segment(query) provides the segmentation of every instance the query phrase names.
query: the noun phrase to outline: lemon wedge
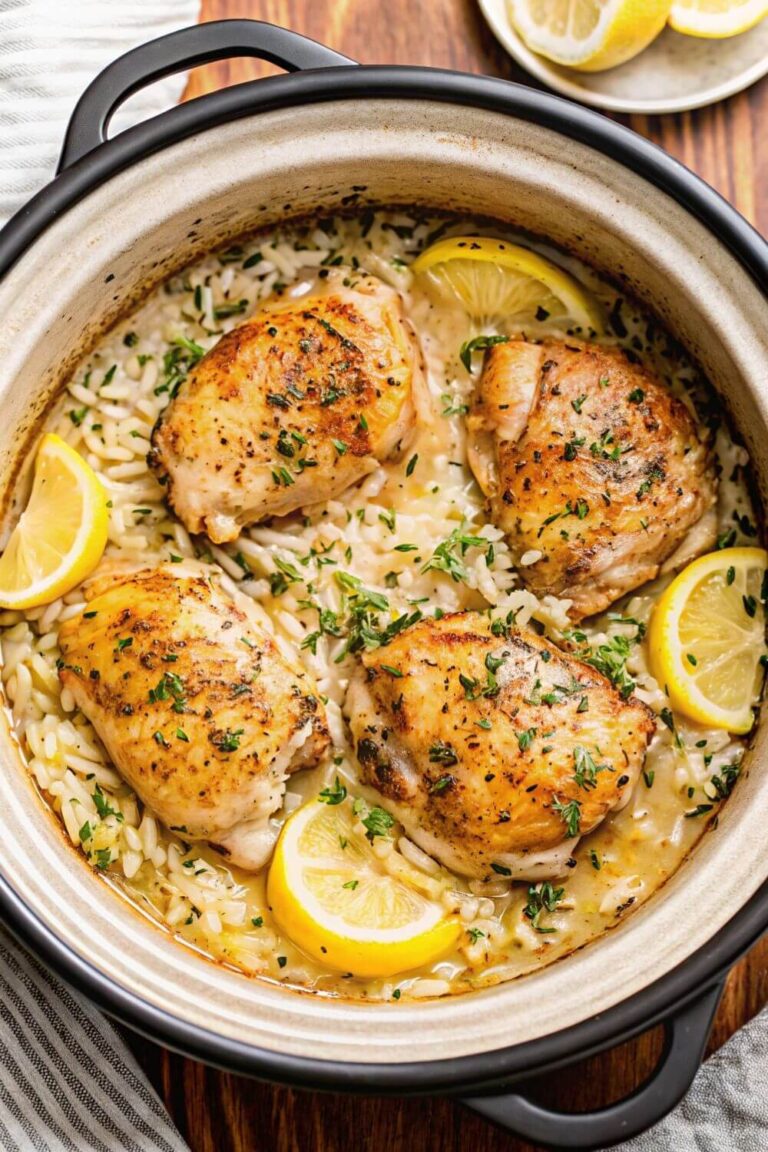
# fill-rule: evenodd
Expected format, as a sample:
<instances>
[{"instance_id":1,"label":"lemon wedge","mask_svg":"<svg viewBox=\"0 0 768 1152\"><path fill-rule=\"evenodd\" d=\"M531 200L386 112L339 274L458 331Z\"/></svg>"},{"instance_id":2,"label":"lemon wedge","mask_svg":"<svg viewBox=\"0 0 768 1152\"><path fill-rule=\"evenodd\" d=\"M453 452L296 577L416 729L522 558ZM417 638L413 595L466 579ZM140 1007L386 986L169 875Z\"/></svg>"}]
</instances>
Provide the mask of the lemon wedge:
<instances>
[{"instance_id":1,"label":"lemon wedge","mask_svg":"<svg viewBox=\"0 0 768 1152\"><path fill-rule=\"evenodd\" d=\"M754 721L753 707L758 699L762 677L761 657L766 651L763 597L768 554L762 548L730 548L703 556L689 565L674 579L657 602L650 623L648 638L651 668L658 681L666 687L672 706L699 724L741 734L749 733Z\"/></svg>"},{"instance_id":2,"label":"lemon wedge","mask_svg":"<svg viewBox=\"0 0 768 1152\"><path fill-rule=\"evenodd\" d=\"M508 330L518 324L551 319L566 327L576 326L586 330L602 331L600 308L589 292L564 270L531 250L500 239L487 237L450 237L439 241L422 252L412 264L413 275L424 280L439 295L457 299L472 319L481 327L503 327Z\"/></svg>"},{"instance_id":3,"label":"lemon wedge","mask_svg":"<svg viewBox=\"0 0 768 1152\"><path fill-rule=\"evenodd\" d=\"M510 20L529 49L560 64L582 71L600 71L620 65L643 51L664 28L670 12L671 0L507 0Z\"/></svg>"},{"instance_id":4,"label":"lemon wedge","mask_svg":"<svg viewBox=\"0 0 768 1152\"><path fill-rule=\"evenodd\" d=\"M324 965L362 977L387 977L436 961L454 947L462 928L457 918L448 918L442 905L392 873L375 854L353 814L351 800L336 804L310 801L291 816L282 830L269 872L266 894L277 924L298 947Z\"/></svg>"},{"instance_id":5,"label":"lemon wedge","mask_svg":"<svg viewBox=\"0 0 768 1152\"><path fill-rule=\"evenodd\" d=\"M98 564L107 542L108 516L105 493L95 473L82 457L59 436L49 433L43 437L37 452L31 495L0 559L0 608L25 609L49 603L69 591L84 579Z\"/></svg>"},{"instance_id":6,"label":"lemon wedge","mask_svg":"<svg viewBox=\"0 0 768 1152\"><path fill-rule=\"evenodd\" d=\"M768 15L768 0L674 0L669 18L669 24L675 31L688 35L703 38L727 38L749 30Z\"/></svg>"}]
</instances>

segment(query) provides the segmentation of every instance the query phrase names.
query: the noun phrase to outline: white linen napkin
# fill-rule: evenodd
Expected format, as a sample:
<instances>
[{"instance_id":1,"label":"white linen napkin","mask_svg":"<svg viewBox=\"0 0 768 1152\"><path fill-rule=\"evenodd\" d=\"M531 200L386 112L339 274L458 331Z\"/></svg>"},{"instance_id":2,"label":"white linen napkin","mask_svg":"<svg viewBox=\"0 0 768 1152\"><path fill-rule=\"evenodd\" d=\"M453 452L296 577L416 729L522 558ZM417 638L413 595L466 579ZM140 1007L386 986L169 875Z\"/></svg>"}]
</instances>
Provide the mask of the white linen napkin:
<instances>
[{"instance_id":1,"label":"white linen napkin","mask_svg":"<svg viewBox=\"0 0 768 1152\"><path fill-rule=\"evenodd\" d=\"M200 0L0 0L0 226L53 176L68 119L81 92L107 64L134 46L198 21ZM130 99L130 112L116 115L113 132L165 109L177 101L184 87L184 76L174 76L147 88Z\"/></svg>"}]
</instances>

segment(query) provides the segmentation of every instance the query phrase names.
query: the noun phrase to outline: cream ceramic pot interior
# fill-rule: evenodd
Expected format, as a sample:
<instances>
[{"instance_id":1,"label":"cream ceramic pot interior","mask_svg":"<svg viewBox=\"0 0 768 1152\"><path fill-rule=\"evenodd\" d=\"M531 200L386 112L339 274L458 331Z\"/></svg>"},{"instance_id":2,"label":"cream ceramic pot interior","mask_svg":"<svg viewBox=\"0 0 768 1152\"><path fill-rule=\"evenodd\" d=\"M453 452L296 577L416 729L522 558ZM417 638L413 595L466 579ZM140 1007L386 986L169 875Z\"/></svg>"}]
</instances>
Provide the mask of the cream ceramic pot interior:
<instances>
[{"instance_id":1,"label":"cream ceramic pot interior","mask_svg":"<svg viewBox=\"0 0 768 1152\"><path fill-rule=\"evenodd\" d=\"M372 100L328 103L261 114L206 131L144 160L107 182L55 222L0 283L0 481L9 493L20 447L73 361L146 287L223 240L294 215L337 209L357 188L361 203L422 205L499 218L543 234L619 280L652 308L702 365L722 397L752 456L762 491L768 483L768 359L764 299L738 261L676 201L614 161L547 129L497 113L422 101ZM766 879L765 814L768 809L768 733L759 729L744 775L712 831L670 882L621 926L578 953L520 980L475 994L422 1004L370 1005L330 1000L281 988L208 962L136 912L68 845L36 794L9 735L0 735L0 870L23 900L71 950L132 994L188 1023L269 1051L332 1060L393 1063L469 1055L547 1035L610 1008L671 970L714 935Z\"/></svg>"}]
</instances>

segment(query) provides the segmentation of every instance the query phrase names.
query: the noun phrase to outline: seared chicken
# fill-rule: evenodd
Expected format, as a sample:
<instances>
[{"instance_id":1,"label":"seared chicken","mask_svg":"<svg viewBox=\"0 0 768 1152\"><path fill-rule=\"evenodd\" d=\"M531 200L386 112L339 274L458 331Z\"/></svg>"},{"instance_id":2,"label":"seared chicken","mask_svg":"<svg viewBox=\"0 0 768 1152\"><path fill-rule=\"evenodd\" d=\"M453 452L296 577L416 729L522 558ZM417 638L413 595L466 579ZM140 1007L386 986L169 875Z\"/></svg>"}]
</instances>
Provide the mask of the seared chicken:
<instances>
[{"instance_id":1,"label":"seared chicken","mask_svg":"<svg viewBox=\"0 0 768 1152\"><path fill-rule=\"evenodd\" d=\"M364 782L378 791L415 843L460 875L490 879L503 875L536 880L561 873L579 837L592 831L610 810L626 804L644 761L646 749L655 727L651 711L634 696L625 701L602 674L569 656L531 630L497 629L484 614L464 612L418 622L385 647L363 654L361 671L350 685L346 705Z\"/></svg>"},{"instance_id":2,"label":"seared chicken","mask_svg":"<svg viewBox=\"0 0 768 1152\"><path fill-rule=\"evenodd\" d=\"M574 601L570 614L575 620L600 611L627 592L656 577L663 563L682 545L686 560L714 545L716 484L710 453L686 407L646 370L629 362L624 353L583 344L551 342L536 345L516 340L489 348L468 419L470 465L488 499L493 520L504 531L523 580L538 595L550 593ZM694 547L687 547L683 538L696 526Z\"/></svg>"},{"instance_id":3,"label":"seared chicken","mask_svg":"<svg viewBox=\"0 0 768 1152\"><path fill-rule=\"evenodd\" d=\"M355 287L342 287L338 274L327 278L325 291L266 304L258 313L226 335L193 368L155 427L149 463L166 484L169 503L191 533L205 532L216 543L234 540L243 526L334 497L406 447L415 427L422 385L417 357L396 291L372 277L355 272Z\"/></svg>"},{"instance_id":4,"label":"seared chicken","mask_svg":"<svg viewBox=\"0 0 768 1152\"><path fill-rule=\"evenodd\" d=\"M202 572L179 573L170 565L104 580L81 615L67 620L60 629L60 678L95 728L116 768L141 798L167 825L190 840L208 840L235 864L256 870L268 859L275 837L268 820L282 802L287 774L316 762L329 743L323 707L309 678L282 655L271 638Z\"/></svg>"}]
</instances>

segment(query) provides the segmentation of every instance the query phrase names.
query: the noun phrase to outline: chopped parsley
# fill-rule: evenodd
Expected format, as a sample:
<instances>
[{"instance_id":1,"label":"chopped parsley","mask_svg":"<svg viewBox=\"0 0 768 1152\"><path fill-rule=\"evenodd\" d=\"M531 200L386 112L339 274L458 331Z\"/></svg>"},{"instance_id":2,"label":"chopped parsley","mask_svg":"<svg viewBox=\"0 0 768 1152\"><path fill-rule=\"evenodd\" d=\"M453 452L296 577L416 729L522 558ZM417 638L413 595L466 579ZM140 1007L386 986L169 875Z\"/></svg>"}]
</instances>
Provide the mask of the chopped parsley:
<instances>
[{"instance_id":1,"label":"chopped parsley","mask_svg":"<svg viewBox=\"0 0 768 1152\"><path fill-rule=\"evenodd\" d=\"M244 729L231 730L228 728L222 731L218 731L210 734L209 737L210 742L218 749L223 752L230 752L237 751L240 746L240 739L244 732Z\"/></svg>"},{"instance_id":2,"label":"chopped parsley","mask_svg":"<svg viewBox=\"0 0 768 1152\"><path fill-rule=\"evenodd\" d=\"M106 799L99 785L97 783L95 790L92 794L92 798L96 807L99 819L103 820L112 815L116 817L118 821L122 823L124 818L122 814L111 806Z\"/></svg>"},{"instance_id":3,"label":"chopped parsley","mask_svg":"<svg viewBox=\"0 0 768 1152\"><path fill-rule=\"evenodd\" d=\"M584 436L578 437L574 435L564 444L563 457L566 461L573 461L577 455L577 449L583 446L586 442Z\"/></svg>"},{"instance_id":4,"label":"chopped parsley","mask_svg":"<svg viewBox=\"0 0 768 1152\"><path fill-rule=\"evenodd\" d=\"M642 499L650 490L654 482L662 481L665 477L664 473L658 466L653 466L648 472L646 478L637 489L636 496L638 500Z\"/></svg>"},{"instance_id":5,"label":"chopped parsley","mask_svg":"<svg viewBox=\"0 0 768 1152\"><path fill-rule=\"evenodd\" d=\"M552 801L552 808L561 818L566 827L568 837L573 838L579 835L581 824L581 802L575 799L571 800L566 803L561 802L557 797Z\"/></svg>"},{"instance_id":6,"label":"chopped parsley","mask_svg":"<svg viewBox=\"0 0 768 1152\"><path fill-rule=\"evenodd\" d=\"M531 885L528 890L526 904L523 910L523 915L529 920L534 930L542 934L548 934L557 931L553 926L541 926L541 918L545 913L552 914L564 898L565 891L563 887L556 888L549 882L544 882L538 885Z\"/></svg>"},{"instance_id":7,"label":"chopped parsley","mask_svg":"<svg viewBox=\"0 0 768 1152\"><path fill-rule=\"evenodd\" d=\"M453 531L450 536L437 545L431 557L424 565L421 570L422 574L432 570L446 572L454 582L467 581L468 573L464 560L467 552L471 547L487 549L489 541L484 537L467 534L463 525Z\"/></svg>"},{"instance_id":8,"label":"chopped parsley","mask_svg":"<svg viewBox=\"0 0 768 1152\"><path fill-rule=\"evenodd\" d=\"M295 566L277 556L273 556L272 558L277 570L269 576L271 594L276 597L283 594L291 584L302 582L304 578Z\"/></svg>"},{"instance_id":9,"label":"chopped parsley","mask_svg":"<svg viewBox=\"0 0 768 1152\"><path fill-rule=\"evenodd\" d=\"M195 366L205 354L206 350L196 342L184 336L180 336L173 340L170 347L163 357L163 376L161 382L154 390L157 396L167 392L172 399L176 396L190 369Z\"/></svg>"},{"instance_id":10,"label":"chopped parsley","mask_svg":"<svg viewBox=\"0 0 768 1152\"><path fill-rule=\"evenodd\" d=\"M517 733L517 739L519 750L522 752L527 750L531 745L537 733L537 727L532 727L524 731Z\"/></svg>"},{"instance_id":11,"label":"chopped parsley","mask_svg":"<svg viewBox=\"0 0 768 1152\"><path fill-rule=\"evenodd\" d=\"M740 774L741 769L738 764L732 763L723 766L719 771L719 773L712 776L709 782L716 795L719 800L724 800L730 795Z\"/></svg>"},{"instance_id":12,"label":"chopped parsley","mask_svg":"<svg viewBox=\"0 0 768 1152\"><path fill-rule=\"evenodd\" d=\"M607 677L618 690L623 699L627 699L635 689L635 682L627 672L626 664L633 647L643 638L645 626L638 624L635 637L616 635L594 648L584 643L587 639L585 632L574 630L564 633L564 638L583 646L577 648L576 655L583 661Z\"/></svg>"},{"instance_id":13,"label":"chopped parsley","mask_svg":"<svg viewBox=\"0 0 768 1152\"><path fill-rule=\"evenodd\" d=\"M319 792L318 799L329 806L336 806L343 802L347 795L347 789L340 781L337 774L333 785L326 787Z\"/></svg>"},{"instance_id":14,"label":"chopped parsley","mask_svg":"<svg viewBox=\"0 0 768 1152\"><path fill-rule=\"evenodd\" d=\"M480 335L465 342L460 348L459 357L461 362L468 372L471 372L472 354L476 351L484 350L509 341L510 337L503 335Z\"/></svg>"},{"instance_id":15,"label":"chopped parsley","mask_svg":"<svg viewBox=\"0 0 768 1152\"><path fill-rule=\"evenodd\" d=\"M178 674L170 672L164 672L155 688L149 690L149 703L155 703L172 700L172 710L178 713L184 713L186 706L186 694L183 680Z\"/></svg>"},{"instance_id":16,"label":"chopped parsley","mask_svg":"<svg viewBox=\"0 0 768 1152\"><path fill-rule=\"evenodd\" d=\"M579 787L587 791L597 787L597 774L602 771L614 771L609 764L596 764L590 752L584 746L576 745L573 750L574 766L575 770L573 775L573 779Z\"/></svg>"},{"instance_id":17,"label":"chopped parsley","mask_svg":"<svg viewBox=\"0 0 768 1152\"><path fill-rule=\"evenodd\" d=\"M451 745L442 741L437 741L429 747L429 761L432 763L444 764L450 766L458 763L458 757Z\"/></svg>"},{"instance_id":18,"label":"chopped parsley","mask_svg":"<svg viewBox=\"0 0 768 1152\"><path fill-rule=\"evenodd\" d=\"M395 824L394 818L385 810L377 806L371 808L366 812L364 802L358 799L354 802L353 812L361 818L361 822L366 829L366 837L372 842L378 836L385 837Z\"/></svg>"},{"instance_id":19,"label":"chopped parsley","mask_svg":"<svg viewBox=\"0 0 768 1152\"><path fill-rule=\"evenodd\" d=\"M441 414L446 417L456 415L466 415L469 411L469 407L466 403L456 404L449 393L444 393L441 398L444 406Z\"/></svg>"}]
</instances>

